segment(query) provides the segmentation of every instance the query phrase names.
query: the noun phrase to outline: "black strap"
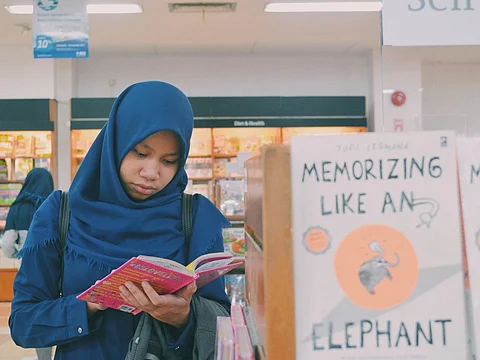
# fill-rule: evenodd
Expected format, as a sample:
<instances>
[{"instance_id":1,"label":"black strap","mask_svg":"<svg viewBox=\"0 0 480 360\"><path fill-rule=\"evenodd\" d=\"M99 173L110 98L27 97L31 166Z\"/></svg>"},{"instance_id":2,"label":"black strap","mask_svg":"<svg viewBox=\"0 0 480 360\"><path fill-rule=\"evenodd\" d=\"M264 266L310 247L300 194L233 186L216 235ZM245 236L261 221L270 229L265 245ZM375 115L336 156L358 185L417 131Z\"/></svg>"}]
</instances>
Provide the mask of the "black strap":
<instances>
[{"instance_id":1,"label":"black strap","mask_svg":"<svg viewBox=\"0 0 480 360\"><path fill-rule=\"evenodd\" d=\"M64 252L66 244L66 240L69 226L69 221L70 213L68 205L68 192L61 192L60 208L59 215L59 233L61 249L61 271L59 281L59 296L62 297L63 295L63 285L64 263Z\"/></svg>"},{"instance_id":2,"label":"black strap","mask_svg":"<svg viewBox=\"0 0 480 360\"><path fill-rule=\"evenodd\" d=\"M64 263L64 253L69 225L70 212L68 205L68 192L61 192L60 208L59 215L59 231L61 250L61 270L59 282L59 296L63 297L63 285ZM182 229L185 235L187 249L189 247L191 235L193 230L193 195L183 193L182 200Z\"/></svg>"},{"instance_id":3,"label":"black strap","mask_svg":"<svg viewBox=\"0 0 480 360\"><path fill-rule=\"evenodd\" d=\"M189 249L190 240L193 229L193 195L185 193L183 193L182 200L182 229L185 235L186 245Z\"/></svg>"}]
</instances>

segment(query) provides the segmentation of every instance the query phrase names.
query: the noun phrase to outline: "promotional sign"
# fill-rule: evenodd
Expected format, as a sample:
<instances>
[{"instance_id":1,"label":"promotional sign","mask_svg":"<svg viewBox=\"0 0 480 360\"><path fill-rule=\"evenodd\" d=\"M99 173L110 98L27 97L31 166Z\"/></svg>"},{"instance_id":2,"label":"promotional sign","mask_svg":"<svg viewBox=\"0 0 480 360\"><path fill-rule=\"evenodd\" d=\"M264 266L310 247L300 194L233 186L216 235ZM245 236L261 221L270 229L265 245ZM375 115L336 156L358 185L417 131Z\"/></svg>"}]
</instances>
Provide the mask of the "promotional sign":
<instances>
[{"instance_id":1,"label":"promotional sign","mask_svg":"<svg viewBox=\"0 0 480 360\"><path fill-rule=\"evenodd\" d=\"M88 23L88 18L86 10L86 0L35 0L33 9L33 42L34 58L87 58L89 54L88 43L89 37L88 32L89 28Z\"/></svg>"},{"instance_id":2,"label":"promotional sign","mask_svg":"<svg viewBox=\"0 0 480 360\"><path fill-rule=\"evenodd\" d=\"M392 46L433 46L456 45L480 45L480 2L476 0L383 0L382 19L383 45Z\"/></svg>"},{"instance_id":3,"label":"promotional sign","mask_svg":"<svg viewBox=\"0 0 480 360\"><path fill-rule=\"evenodd\" d=\"M393 132L356 135L293 136L291 145L295 303L296 359L321 360L467 359L467 336L464 274L455 141L454 132Z\"/></svg>"}]
</instances>

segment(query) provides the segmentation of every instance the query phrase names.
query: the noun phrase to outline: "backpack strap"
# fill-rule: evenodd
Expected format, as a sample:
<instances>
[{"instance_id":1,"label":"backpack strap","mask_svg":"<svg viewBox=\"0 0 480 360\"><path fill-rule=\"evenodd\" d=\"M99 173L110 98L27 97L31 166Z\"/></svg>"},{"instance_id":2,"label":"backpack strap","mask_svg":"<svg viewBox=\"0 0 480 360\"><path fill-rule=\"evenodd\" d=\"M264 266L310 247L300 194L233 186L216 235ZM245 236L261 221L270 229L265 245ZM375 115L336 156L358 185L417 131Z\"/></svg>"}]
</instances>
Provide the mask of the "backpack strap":
<instances>
[{"instance_id":1,"label":"backpack strap","mask_svg":"<svg viewBox=\"0 0 480 360\"><path fill-rule=\"evenodd\" d=\"M187 248L189 248L190 240L192 234L193 228L193 195L185 193L183 193L182 200L182 229L185 235L186 242Z\"/></svg>"},{"instance_id":2,"label":"backpack strap","mask_svg":"<svg viewBox=\"0 0 480 360\"><path fill-rule=\"evenodd\" d=\"M69 221L70 213L68 205L68 192L63 191L65 192L61 192L61 196L59 214L59 233L61 249L61 271L59 281L59 296L62 297L63 295L63 285L64 263L64 251L66 246L66 242L69 225Z\"/></svg>"}]
</instances>

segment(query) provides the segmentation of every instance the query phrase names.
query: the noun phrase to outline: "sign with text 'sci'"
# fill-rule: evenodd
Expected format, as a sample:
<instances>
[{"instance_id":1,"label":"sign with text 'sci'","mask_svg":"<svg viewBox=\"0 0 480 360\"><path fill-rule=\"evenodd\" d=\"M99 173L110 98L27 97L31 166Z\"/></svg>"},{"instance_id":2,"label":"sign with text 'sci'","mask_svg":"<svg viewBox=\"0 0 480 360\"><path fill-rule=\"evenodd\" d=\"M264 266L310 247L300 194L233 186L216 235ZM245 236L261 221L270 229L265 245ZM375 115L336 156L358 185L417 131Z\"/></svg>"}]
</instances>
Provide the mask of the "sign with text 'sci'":
<instances>
[{"instance_id":1,"label":"sign with text 'sci'","mask_svg":"<svg viewBox=\"0 0 480 360\"><path fill-rule=\"evenodd\" d=\"M33 42L34 58L87 58L89 54L89 33L88 18L86 10L86 0L34 0L33 21Z\"/></svg>"},{"instance_id":2,"label":"sign with text 'sci'","mask_svg":"<svg viewBox=\"0 0 480 360\"><path fill-rule=\"evenodd\" d=\"M383 0L382 21L383 45L392 46L434 46L457 45L480 45L480 0Z\"/></svg>"}]
</instances>

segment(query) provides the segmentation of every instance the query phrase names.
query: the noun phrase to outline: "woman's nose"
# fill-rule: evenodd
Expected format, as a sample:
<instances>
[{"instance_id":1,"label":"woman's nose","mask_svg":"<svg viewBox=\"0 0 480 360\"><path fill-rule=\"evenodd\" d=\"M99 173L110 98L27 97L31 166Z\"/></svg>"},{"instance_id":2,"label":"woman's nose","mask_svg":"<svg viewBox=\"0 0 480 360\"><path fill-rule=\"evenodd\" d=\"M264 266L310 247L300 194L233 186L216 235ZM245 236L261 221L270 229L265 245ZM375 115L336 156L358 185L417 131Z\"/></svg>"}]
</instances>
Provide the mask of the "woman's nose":
<instances>
[{"instance_id":1,"label":"woman's nose","mask_svg":"<svg viewBox=\"0 0 480 360\"><path fill-rule=\"evenodd\" d=\"M145 166L141 169L140 174L140 176L150 181L154 181L159 179L159 171L157 166Z\"/></svg>"}]
</instances>

